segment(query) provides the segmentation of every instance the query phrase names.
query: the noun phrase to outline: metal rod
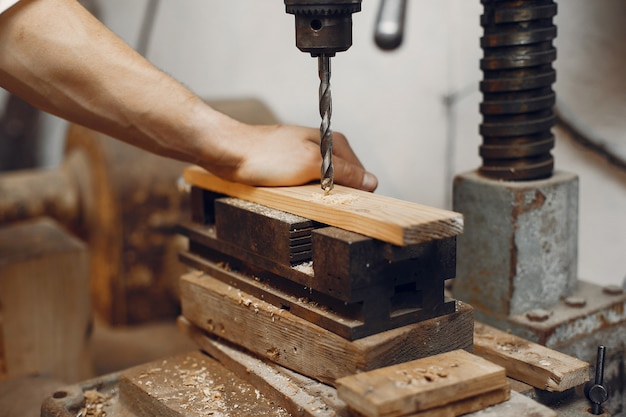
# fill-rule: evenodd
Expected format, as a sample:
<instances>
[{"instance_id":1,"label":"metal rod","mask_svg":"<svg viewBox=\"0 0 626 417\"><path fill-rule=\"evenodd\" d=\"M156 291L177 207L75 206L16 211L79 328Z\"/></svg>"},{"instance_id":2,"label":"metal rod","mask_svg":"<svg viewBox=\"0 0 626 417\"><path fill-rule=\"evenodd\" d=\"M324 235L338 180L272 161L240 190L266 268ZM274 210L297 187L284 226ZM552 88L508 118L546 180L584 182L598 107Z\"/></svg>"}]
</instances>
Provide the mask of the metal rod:
<instances>
[{"instance_id":1,"label":"metal rod","mask_svg":"<svg viewBox=\"0 0 626 417\"><path fill-rule=\"evenodd\" d=\"M605 360L605 354L606 348L602 345L598 347L596 364L594 386L603 388L602 390L594 390L601 394L605 394L606 393L603 387L604 372ZM597 415L602 414L602 402L606 400L606 397L603 395L592 395L592 414ZM598 394L595 391L594 394Z\"/></svg>"}]
</instances>

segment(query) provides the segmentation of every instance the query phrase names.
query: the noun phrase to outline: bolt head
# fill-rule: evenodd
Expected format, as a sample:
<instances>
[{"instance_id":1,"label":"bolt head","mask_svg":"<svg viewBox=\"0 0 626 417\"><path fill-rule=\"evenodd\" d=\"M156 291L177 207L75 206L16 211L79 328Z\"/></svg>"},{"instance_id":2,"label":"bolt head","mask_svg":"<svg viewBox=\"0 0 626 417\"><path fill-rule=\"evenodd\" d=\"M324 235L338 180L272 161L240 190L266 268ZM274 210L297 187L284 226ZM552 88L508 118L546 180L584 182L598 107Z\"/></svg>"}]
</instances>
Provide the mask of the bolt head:
<instances>
[{"instance_id":1,"label":"bolt head","mask_svg":"<svg viewBox=\"0 0 626 417\"><path fill-rule=\"evenodd\" d=\"M552 314L552 312L547 310L541 309L533 309L535 310L528 311L526 314L527 319L534 322L543 322L549 319L549 318Z\"/></svg>"},{"instance_id":2,"label":"bolt head","mask_svg":"<svg viewBox=\"0 0 626 417\"><path fill-rule=\"evenodd\" d=\"M624 293L624 289L622 287L615 285L608 285L604 287L603 288L603 293L609 295L621 295Z\"/></svg>"}]
</instances>

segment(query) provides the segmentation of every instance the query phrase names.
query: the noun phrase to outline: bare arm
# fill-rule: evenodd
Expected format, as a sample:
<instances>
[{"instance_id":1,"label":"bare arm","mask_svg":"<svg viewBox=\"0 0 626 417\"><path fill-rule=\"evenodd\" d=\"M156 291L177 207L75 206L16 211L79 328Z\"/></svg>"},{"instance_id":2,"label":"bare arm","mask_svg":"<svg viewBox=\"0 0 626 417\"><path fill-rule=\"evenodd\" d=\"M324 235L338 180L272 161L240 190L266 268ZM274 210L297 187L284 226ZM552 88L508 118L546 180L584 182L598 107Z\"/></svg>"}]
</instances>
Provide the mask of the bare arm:
<instances>
[{"instance_id":1,"label":"bare arm","mask_svg":"<svg viewBox=\"0 0 626 417\"><path fill-rule=\"evenodd\" d=\"M319 178L319 132L315 129L292 126L252 126L238 122L212 109L174 79L157 69L118 38L98 21L75 0L22 0L0 16L0 85L44 110L158 154L197 164L225 178L255 185L291 185L305 183ZM376 188L376 178L365 171L343 136L338 133L335 138L335 177L337 183L369 190Z\"/></svg>"}]
</instances>

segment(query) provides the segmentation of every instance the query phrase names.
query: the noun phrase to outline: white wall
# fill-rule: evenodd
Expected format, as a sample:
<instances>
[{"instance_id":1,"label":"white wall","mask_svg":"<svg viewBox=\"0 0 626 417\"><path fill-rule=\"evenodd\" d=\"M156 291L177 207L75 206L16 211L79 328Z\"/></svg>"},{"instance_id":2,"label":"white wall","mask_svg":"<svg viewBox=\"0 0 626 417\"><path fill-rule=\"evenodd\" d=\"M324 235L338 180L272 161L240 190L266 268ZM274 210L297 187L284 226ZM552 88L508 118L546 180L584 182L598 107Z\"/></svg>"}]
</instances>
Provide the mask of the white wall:
<instances>
[{"instance_id":1,"label":"white wall","mask_svg":"<svg viewBox=\"0 0 626 417\"><path fill-rule=\"evenodd\" d=\"M478 21L482 10L479 0L410 0L405 43L399 51L388 53L378 51L371 40L374 19L378 1L363 0L363 12L354 15L354 46L333 60L332 86L333 98L333 128L347 134L365 165L380 177L379 193L441 207L450 207L451 181L453 174L479 167L478 105L481 98L478 90L481 28ZM315 60L297 50L294 44L293 16L285 14L283 0L161 0L148 58L206 99L256 96L263 99L284 122L317 126L319 122L317 111L317 69ZM558 75L557 92L584 120L597 128L603 138L616 148L626 143L624 125L626 80L621 62L626 59L623 22L626 17L626 3L621 0L569 0L559 2ZM559 138L555 154L557 168L575 172L581 176L580 277L596 282L620 284L626 271L626 220L626 199L624 174L565 138ZM105 23L132 44L136 41L143 8L148 0L98 0Z\"/></svg>"}]
</instances>

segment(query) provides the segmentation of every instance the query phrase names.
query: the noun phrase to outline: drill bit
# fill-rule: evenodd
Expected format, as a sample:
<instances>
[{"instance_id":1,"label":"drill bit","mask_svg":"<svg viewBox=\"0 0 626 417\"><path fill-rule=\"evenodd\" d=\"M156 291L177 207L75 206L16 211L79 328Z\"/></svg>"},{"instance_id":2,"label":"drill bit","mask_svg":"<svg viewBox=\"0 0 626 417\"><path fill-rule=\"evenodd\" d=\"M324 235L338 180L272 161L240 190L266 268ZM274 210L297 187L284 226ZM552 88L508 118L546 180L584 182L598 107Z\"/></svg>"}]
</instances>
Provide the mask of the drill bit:
<instances>
[{"instance_id":1,"label":"drill bit","mask_svg":"<svg viewBox=\"0 0 626 417\"><path fill-rule=\"evenodd\" d=\"M330 63L330 56L325 54L318 55L318 69L320 81L319 92L319 110L322 121L320 127L320 135L321 139L320 148L322 157L321 174L321 187L327 195L334 188L334 170L332 160L332 156L333 134L330 125L332 110L332 100L330 88L330 76L331 72Z\"/></svg>"}]
</instances>

